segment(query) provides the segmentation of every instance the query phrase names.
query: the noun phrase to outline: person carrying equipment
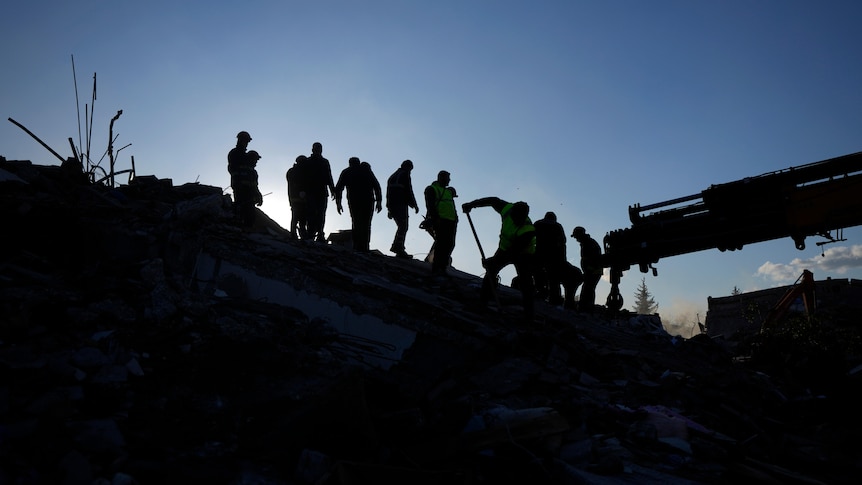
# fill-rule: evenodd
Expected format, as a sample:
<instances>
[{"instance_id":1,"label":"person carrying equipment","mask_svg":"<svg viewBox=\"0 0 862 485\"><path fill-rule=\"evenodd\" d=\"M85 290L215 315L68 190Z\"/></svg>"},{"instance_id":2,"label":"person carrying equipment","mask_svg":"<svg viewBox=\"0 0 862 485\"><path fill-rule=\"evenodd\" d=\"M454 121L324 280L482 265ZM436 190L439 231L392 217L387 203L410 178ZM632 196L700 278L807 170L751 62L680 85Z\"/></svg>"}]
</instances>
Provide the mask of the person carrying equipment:
<instances>
[{"instance_id":1,"label":"person carrying equipment","mask_svg":"<svg viewBox=\"0 0 862 485\"><path fill-rule=\"evenodd\" d=\"M450 175L449 171L441 170L438 174L437 179L424 189L426 208L426 217L422 224L430 225L429 231L434 239L432 267L432 276L447 277L447 269L450 264L451 255L455 245L458 217L454 199L457 195L454 187L449 187Z\"/></svg>"}]
</instances>

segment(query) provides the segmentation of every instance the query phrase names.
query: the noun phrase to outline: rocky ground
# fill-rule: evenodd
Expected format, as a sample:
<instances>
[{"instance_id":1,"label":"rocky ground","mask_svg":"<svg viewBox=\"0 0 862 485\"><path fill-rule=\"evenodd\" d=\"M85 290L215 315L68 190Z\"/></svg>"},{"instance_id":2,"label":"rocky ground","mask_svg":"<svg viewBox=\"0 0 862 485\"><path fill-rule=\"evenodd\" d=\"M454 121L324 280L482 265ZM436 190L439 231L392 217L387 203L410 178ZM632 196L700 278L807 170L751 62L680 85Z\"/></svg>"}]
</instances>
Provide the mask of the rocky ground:
<instances>
[{"instance_id":1,"label":"rocky ground","mask_svg":"<svg viewBox=\"0 0 862 485\"><path fill-rule=\"evenodd\" d=\"M0 277L0 483L30 484L151 483L301 484L664 483L855 483L861 468L857 317L843 315L841 332L808 331L804 344L790 332L733 342L699 336L686 340L665 333L657 316L581 314L539 303L535 320L527 322L520 316L517 293L500 288L500 306L477 307L478 277L454 271L449 282L433 281L425 262L400 260L377 253L357 254L337 245L296 242L262 213L254 229L245 232L232 224L230 199L218 188L141 176L119 189L85 183L58 167L2 160L0 164L0 210L5 226ZM410 345L400 352L391 341L338 330L334 320L272 298L256 298L252 274L323 299L354 315L369 315L411 334ZM202 279L202 254L245 271Z\"/></svg>"}]
</instances>

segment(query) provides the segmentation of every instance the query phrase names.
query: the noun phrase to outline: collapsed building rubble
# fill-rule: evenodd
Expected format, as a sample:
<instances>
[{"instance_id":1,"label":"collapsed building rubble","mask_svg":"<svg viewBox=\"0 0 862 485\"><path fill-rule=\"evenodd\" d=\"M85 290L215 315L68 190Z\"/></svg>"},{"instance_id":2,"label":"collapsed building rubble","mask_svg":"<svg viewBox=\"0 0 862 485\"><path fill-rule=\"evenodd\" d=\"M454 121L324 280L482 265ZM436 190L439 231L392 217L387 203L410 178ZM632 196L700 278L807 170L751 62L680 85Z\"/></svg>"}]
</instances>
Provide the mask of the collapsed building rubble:
<instances>
[{"instance_id":1,"label":"collapsed building rubble","mask_svg":"<svg viewBox=\"0 0 862 485\"><path fill-rule=\"evenodd\" d=\"M520 321L519 293L500 286L500 307L478 308L479 277L456 271L445 286L431 279L427 263L352 251L342 246L297 241L260 211L255 228L243 231L232 223L231 199L220 188L144 176L118 188L80 182L58 167L0 159L0 210L6 225L0 277L0 483L269 483L273 484L458 483L729 483L744 479L770 483L850 483L860 471L858 356L849 356L820 389L751 368L721 339L702 335L686 340L666 334L657 317L621 313L589 316L538 303L535 322Z\"/></svg>"}]
</instances>

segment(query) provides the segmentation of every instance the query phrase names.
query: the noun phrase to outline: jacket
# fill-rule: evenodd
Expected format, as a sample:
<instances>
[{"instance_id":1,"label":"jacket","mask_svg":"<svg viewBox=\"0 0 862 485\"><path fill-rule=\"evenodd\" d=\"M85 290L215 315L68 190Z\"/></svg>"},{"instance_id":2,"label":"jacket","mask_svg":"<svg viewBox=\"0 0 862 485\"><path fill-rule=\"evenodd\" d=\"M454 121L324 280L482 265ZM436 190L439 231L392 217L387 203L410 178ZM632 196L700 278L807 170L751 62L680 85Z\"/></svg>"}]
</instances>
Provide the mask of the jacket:
<instances>
[{"instance_id":1,"label":"jacket","mask_svg":"<svg viewBox=\"0 0 862 485\"><path fill-rule=\"evenodd\" d=\"M435 180L427 187L425 192L426 204L428 212L428 218L432 220L441 219L454 221L458 220L457 211L454 200L454 191L449 187L444 187Z\"/></svg>"},{"instance_id":2,"label":"jacket","mask_svg":"<svg viewBox=\"0 0 862 485\"><path fill-rule=\"evenodd\" d=\"M500 234L499 247L500 251L513 251L520 254L535 254L536 240L535 233L535 229L529 217L522 226L517 226L511 217L510 213L514 204L508 203L500 212L502 220L502 225Z\"/></svg>"}]
</instances>

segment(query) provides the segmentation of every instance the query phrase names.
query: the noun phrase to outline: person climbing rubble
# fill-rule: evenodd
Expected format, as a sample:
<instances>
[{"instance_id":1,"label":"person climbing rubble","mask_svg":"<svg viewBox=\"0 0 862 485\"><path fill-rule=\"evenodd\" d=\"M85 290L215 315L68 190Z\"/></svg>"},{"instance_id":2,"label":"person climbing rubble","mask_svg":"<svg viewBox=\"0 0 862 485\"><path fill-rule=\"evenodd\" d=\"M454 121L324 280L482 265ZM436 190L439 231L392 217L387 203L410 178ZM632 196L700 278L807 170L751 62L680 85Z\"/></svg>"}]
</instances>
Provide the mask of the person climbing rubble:
<instances>
[{"instance_id":1,"label":"person climbing rubble","mask_svg":"<svg viewBox=\"0 0 862 485\"><path fill-rule=\"evenodd\" d=\"M308 240L307 211L306 172L308 171L307 156L299 154L296 158L293 166L286 171L287 192L291 211L290 232L292 239L297 240Z\"/></svg>"},{"instance_id":2,"label":"person climbing rubble","mask_svg":"<svg viewBox=\"0 0 862 485\"><path fill-rule=\"evenodd\" d=\"M322 155L323 147L319 141L312 144L312 153L307 158L308 169L306 183L307 207L307 217L308 237L312 240L323 243L326 239L324 231L327 207L330 194L334 196L335 186L333 179L329 160Z\"/></svg>"},{"instance_id":3,"label":"person climbing rubble","mask_svg":"<svg viewBox=\"0 0 862 485\"><path fill-rule=\"evenodd\" d=\"M359 157L351 157L348 161L348 167L341 172L336 185L334 195L338 214L343 213L342 194L346 189L346 197L352 224L351 236L354 250L360 252L369 252L371 224L375 208L378 213L382 211L381 194L381 187L368 162L360 162Z\"/></svg>"},{"instance_id":4,"label":"person climbing rubble","mask_svg":"<svg viewBox=\"0 0 862 485\"><path fill-rule=\"evenodd\" d=\"M578 226L573 229L571 237L577 240L580 244L581 264L584 280L578 304L578 311L586 313L593 313L595 306L595 289L603 273L602 256L602 251L601 247L596 240L591 237L582 226Z\"/></svg>"},{"instance_id":5,"label":"person climbing rubble","mask_svg":"<svg viewBox=\"0 0 862 485\"><path fill-rule=\"evenodd\" d=\"M413 162L409 160L404 160L401 165L387 180L386 200L387 216L395 221L397 228L390 250L398 258L412 259L411 255L406 252L405 243L408 229L409 215L408 208L413 208L417 214L419 211L412 185L411 173L413 169Z\"/></svg>"},{"instance_id":6,"label":"person climbing rubble","mask_svg":"<svg viewBox=\"0 0 862 485\"><path fill-rule=\"evenodd\" d=\"M437 179L424 189L424 195L426 206L426 217L424 223L430 225L430 233L434 236L432 267L432 276L445 277L451 261L451 255L455 246L458 217L454 199L457 195L455 189L449 186L451 176L448 171L442 170L438 173Z\"/></svg>"},{"instance_id":7,"label":"person climbing rubble","mask_svg":"<svg viewBox=\"0 0 862 485\"><path fill-rule=\"evenodd\" d=\"M479 298L484 306L496 291L498 273L509 264L513 264L519 280L525 319L532 321L534 311L534 292L533 275L535 262L536 236L535 229L529 217L529 205L522 201L511 203L496 197L485 197L463 204L462 209L468 216L472 209L480 207L491 207L501 215L501 225L498 248L493 256L482 260L482 265L486 269Z\"/></svg>"}]
</instances>

